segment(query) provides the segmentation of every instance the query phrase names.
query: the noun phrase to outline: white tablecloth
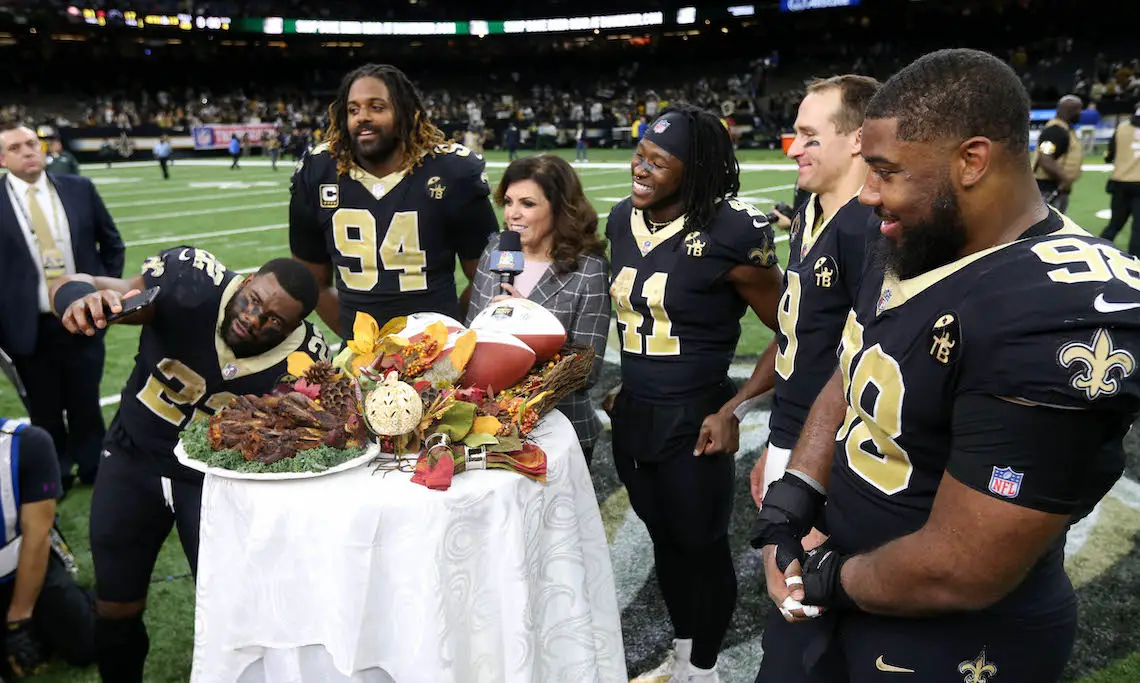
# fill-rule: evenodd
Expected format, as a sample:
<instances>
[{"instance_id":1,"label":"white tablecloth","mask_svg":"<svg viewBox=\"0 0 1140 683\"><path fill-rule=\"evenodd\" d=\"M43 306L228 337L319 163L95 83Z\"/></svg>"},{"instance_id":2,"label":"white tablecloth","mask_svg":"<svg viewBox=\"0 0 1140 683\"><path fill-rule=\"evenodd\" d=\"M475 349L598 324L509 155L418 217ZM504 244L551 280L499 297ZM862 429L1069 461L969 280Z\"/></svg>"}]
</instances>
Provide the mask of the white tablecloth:
<instances>
[{"instance_id":1,"label":"white tablecloth","mask_svg":"<svg viewBox=\"0 0 1140 683\"><path fill-rule=\"evenodd\" d=\"M279 482L240 481L207 474L203 491L192 682L267 681L282 683L320 681L422 683L569 683L627 681L613 573L595 493L572 426L560 412L554 410L534 429L535 440L549 456L545 486L508 471L473 471L456 476L448 492L433 491L409 482L410 473L373 474L371 466L318 478Z\"/></svg>"}]
</instances>

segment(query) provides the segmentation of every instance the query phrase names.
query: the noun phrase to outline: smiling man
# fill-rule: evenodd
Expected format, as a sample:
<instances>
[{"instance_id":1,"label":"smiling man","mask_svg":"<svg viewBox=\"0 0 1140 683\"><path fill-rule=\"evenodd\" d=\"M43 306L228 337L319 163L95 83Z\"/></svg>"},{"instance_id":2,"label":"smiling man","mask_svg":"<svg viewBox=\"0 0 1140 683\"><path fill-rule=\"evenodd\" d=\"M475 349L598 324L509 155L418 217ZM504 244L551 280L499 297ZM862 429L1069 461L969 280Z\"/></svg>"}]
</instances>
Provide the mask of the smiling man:
<instances>
[{"instance_id":1,"label":"smiling man","mask_svg":"<svg viewBox=\"0 0 1140 683\"><path fill-rule=\"evenodd\" d=\"M226 406L236 395L269 393L287 370L287 357L298 350L317 360L328 360L328 348L318 329L304 319L315 307L319 290L308 269L289 258L271 260L256 273L244 277L230 270L208 252L191 247L174 247L146 260L140 274L129 280L79 275L65 277L52 289L53 307L71 334L90 336L107 327L108 313L121 313L123 301L134 293L155 287L161 288L153 303L114 322L143 326L135 366L122 393L120 408L109 428L90 511L91 548L96 580L96 649L102 680L117 683L141 682L149 641L142 617L150 579L160 549L174 525L192 570L196 572L203 475L180 464L173 453L182 429Z\"/></svg>"},{"instance_id":2,"label":"smiling man","mask_svg":"<svg viewBox=\"0 0 1140 683\"><path fill-rule=\"evenodd\" d=\"M771 441L755 464L750 478L753 497L759 508L766 487L781 476L813 402L833 372L834 355L862 273L867 246L878 233L878 221L873 210L857 200L868 170L860 155L862 124L866 106L880 85L875 79L857 75L843 75L812 82L800 106L795 124L796 136L787 154L797 163L799 188L811 193L795 214L791 227L790 253L779 308L779 331L768 353L763 354L749 381L715 414L706 419L702 430L707 434L722 433L732 436L737 434L739 405L774 388L770 423ZM726 450L736 451L735 438L730 438ZM781 651L786 648L765 647L765 651ZM775 629L767 629L766 638L772 636Z\"/></svg>"},{"instance_id":3,"label":"smiling man","mask_svg":"<svg viewBox=\"0 0 1140 683\"><path fill-rule=\"evenodd\" d=\"M1034 180L1028 154L1029 98L1013 70L994 56L971 50L941 50L918 59L886 82L867 107L861 153L871 168L860 199L881 214L879 257L869 262L843 333L838 370L813 406L785 474L766 494L753 545L763 548L769 596L797 622L823 608L826 627L786 676L772 670L770 680L803 681L806 668L823 680L872 681L912 677L917 681L1058 681L1071 651L1077 623L1076 597L1062 565L1068 526L1089 513L1124 470L1123 438L1140 411L1140 322L1133 309L1140 304L1140 262L1088 233L1045 205ZM804 558L799 541L823 514L828 542Z\"/></svg>"},{"instance_id":4,"label":"smiling man","mask_svg":"<svg viewBox=\"0 0 1140 683\"><path fill-rule=\"evenodd\" d=\"M394 317L420 311L434 311L462 320L471 286L457 297L454 271L457 256L469 281L474 276L480 254L497 227L482 156L448 140L430 121L417 90L402 72L390 65L365 65L346 75L329 110L330 120L327 141L305 156L293 179L290 209L290 244L293 256L307 265L323 289L317 311L328 326L348 339L358 310L372 315L381 326Z\"/></svg>"}]
</instances>

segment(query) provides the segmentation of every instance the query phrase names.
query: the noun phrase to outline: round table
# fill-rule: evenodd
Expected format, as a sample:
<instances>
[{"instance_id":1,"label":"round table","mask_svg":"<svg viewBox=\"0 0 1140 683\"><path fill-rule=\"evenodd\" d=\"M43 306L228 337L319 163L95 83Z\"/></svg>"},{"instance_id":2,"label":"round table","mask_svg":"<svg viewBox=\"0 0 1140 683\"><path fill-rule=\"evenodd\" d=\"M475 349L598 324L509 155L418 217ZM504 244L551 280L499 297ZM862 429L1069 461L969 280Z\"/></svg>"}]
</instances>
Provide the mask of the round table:
<instances>
[{"instance_id":1,"label":"round table","mask_svg":"<svg viewBox=\"0 0 1140 683\"><path fill-rule=\"evenodd\" d=\"M410 472L374 473L371 465L319 478L275 482L240 480L206 474L203 488L192 682L394 681L398 683L569 683L627 681L613 573L595 492L572 425L559 411L552 411L536 427L531 437L548 454L546 485L504 470L474 471L457 475L448 491L434 491L410 482Z\"/></svg>"}]
</instances>

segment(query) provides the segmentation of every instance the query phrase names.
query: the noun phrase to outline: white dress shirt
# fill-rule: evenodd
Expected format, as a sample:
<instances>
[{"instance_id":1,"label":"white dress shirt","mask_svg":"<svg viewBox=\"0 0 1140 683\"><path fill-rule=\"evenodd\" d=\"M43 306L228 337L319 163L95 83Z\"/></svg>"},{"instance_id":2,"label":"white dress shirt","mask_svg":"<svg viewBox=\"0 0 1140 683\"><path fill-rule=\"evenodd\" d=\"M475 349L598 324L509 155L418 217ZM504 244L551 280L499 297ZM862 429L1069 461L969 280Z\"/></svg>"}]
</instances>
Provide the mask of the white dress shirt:
<instances>
[{"instance_id":1,"label":"white dress shirt","mask_svg":"<svg viewBox=\"0 0 1140 683\"><path fill-rule=\"evenodd\" d=\"M46 173L41 173L38 178L32 185L38 202L48 221L56 245L62 252L67 274L76 273L75 261L72 249L69 222L58 194L48 179ZM36 236L30 222L31 212L28 203L28 192L29 184L8 172L7 181L9 198L14 204L13 209L35 266L39 282L39 308L42 313L51 313L48 299L48 289L44 276L41 257Z\"/></svg>"}]
</instances>

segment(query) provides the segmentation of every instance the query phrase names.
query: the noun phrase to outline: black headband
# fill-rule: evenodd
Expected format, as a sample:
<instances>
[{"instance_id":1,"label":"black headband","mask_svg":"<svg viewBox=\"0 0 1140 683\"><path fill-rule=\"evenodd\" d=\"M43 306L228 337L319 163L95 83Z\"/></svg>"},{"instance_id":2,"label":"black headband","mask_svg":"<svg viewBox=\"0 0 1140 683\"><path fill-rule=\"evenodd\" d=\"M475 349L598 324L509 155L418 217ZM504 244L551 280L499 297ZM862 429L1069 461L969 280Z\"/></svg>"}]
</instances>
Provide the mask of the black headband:
<instances>
[{"instance_id":1,"label":"black headband","mask_svg":"<svg viewBox=\"0 0 1140 683\"><path fill-rule=\"evenodd\" d=\"M690 124L688 119L684 114L677 112L670 112L655 120L646 130L643 139L659 146L673 156L685 163L689 162L690 142Z\"/></svg>"}]
</instances>

